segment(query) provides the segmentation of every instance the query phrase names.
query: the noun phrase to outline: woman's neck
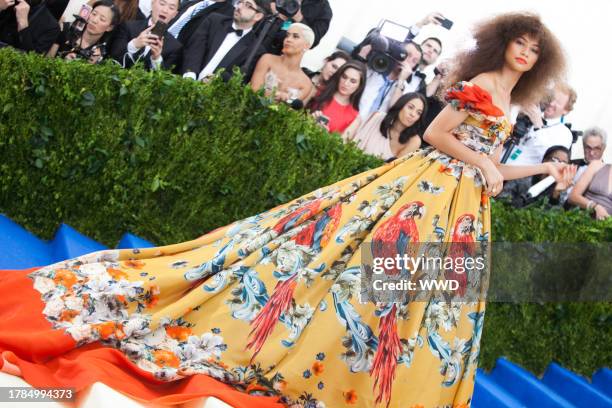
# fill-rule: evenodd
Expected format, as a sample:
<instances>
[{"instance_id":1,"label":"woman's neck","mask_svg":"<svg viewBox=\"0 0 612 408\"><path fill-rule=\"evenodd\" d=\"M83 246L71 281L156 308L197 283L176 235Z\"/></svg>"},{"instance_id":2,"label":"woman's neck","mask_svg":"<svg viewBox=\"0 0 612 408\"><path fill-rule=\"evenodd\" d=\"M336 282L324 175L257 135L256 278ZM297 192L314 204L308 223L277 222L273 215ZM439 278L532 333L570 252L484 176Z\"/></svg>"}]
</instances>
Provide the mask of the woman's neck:
<instances>
[{"instance_id":1,"label":"woman's neck","mask_svg":"<svg viewBox=\"0 0 612 408\"><path fill-rule=\"evenodd\" d=\"M400 133L404 131L407 127L403 125L399 119L399 118L395 120L389 130L395 134L399 135Z\"/></svg>"},{"instance_id":2,"label":"woman's neck","mask_svg":"<svg viewBox=\"0 0 612 408\"><path fill-rule=\"evenodd\" d=\"M302 58L302 54L298 54L290 55L283 54L282 56L281 54L281 60L282 62L288 69L292 71L296 71L300 70L300 67Z\"/></svg>"},{"instance_id":3,"label":"woman's neck","mask_svg":"<svg viewBox=\"0 0 612 408\"><path fill-rule=\"evenodd\" d=\"M344 95L339 92L335 92L333 98L339 103L343 105L348 105L350 102L350 96L348 96Z\"/></svg>"},{"instance_id":4,"label":"woman's neck","mask_svg":"<svg viewBox=\"0 0 612 408\"><path fill-rule=\"evenodd\" d=\"M505 96L510 96L513 89L518 82L523 72L516 71L504 66L498 73L496 80L496 84L501 92L503 92Z\"/></svg>"},{"instance_id":5,"label":"woman's neck","mask_svg":"<svg viewBox=\"0 0 612 408\"><path fill-rule=\"evenodd\" d=\"M81 48L88 48L95 44L102 38L103 34L97 34L93 35L89 33L85 30L81 38L81 45L80 43Z\"/></svg>"}]
</instances>

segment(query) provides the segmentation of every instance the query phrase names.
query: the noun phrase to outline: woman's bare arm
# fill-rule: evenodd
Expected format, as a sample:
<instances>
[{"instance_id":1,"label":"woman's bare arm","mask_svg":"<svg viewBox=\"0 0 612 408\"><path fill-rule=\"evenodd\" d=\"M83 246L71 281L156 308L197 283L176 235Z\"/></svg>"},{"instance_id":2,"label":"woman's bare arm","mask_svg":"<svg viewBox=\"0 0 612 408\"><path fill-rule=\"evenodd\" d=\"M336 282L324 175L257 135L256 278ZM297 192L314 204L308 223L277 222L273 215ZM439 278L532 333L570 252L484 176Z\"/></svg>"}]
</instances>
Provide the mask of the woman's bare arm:
<instances>
[{"instance_id":1,"label":"woman's bare arm","mask_svg":"<svg viewBox=\"0 0 612 408\"><path fill-rule=\"evenodd\" d=\"M265 76L271 66L271 54L264 54L259 60L256 65L255 69L251 78L250 85L252 89L256 91L261 89L264 85L265 80Z\"/></svg>"}]
</instances>

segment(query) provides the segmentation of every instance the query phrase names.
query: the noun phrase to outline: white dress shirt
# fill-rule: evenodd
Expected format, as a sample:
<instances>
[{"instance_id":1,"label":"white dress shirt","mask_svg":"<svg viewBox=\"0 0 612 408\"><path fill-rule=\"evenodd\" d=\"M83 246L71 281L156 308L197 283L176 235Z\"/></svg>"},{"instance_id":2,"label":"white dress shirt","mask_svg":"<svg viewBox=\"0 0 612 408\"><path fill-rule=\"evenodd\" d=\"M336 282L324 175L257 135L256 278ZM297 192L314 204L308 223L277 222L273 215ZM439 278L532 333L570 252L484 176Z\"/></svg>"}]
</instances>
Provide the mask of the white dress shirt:
<instances>
[{"instance_id":1,"label":"white dress shirt","mask_svg":"<svg viewBox=\"0 0 612 408\"><path fill-rule=\"evenodd\" d=\"M134 63L135 61L134 56L141 48L137 48L134 42L135 39L132 39L127 45L127 52ZM162 54L156 59L151 58L152 68L156 70L160 68L163 61ZM140 57L146 57L149 53L151 49L147 44L144 49L144 50ZM149 19L148 26L151 27L152 23L151 19ZM124 65L125 68L125 64Z\"/></svg>"},{"instance_id":2,"label":"white dress shirt","mask_svg":"<svg viewBox=\"0 0 612 408\"><path fill-rule=\"evenodd\" d=\"M252 28L248 28L243 30L242 36L238 36L237 33L233 32L227 34L216 52L207 64L198 75L197 79L201 80L214 73L220 63L227 54L236 44L241 38L251 31ZM192 72L187 72L182 76L186 78L196 79L196 74ZM235 30L236 28L233 22L232 26Z\"/></svg>"}]
</instances>

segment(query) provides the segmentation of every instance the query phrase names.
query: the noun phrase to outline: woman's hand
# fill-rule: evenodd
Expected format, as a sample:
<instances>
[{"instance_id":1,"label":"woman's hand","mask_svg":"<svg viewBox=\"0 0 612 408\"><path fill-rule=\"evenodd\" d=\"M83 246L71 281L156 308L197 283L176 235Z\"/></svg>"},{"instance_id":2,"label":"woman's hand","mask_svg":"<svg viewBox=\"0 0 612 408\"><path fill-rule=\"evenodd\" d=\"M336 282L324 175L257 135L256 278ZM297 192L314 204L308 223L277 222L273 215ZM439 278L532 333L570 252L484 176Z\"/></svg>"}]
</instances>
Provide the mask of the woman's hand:
<instances>
[{"instance_id":1,"label":"woman's hand","mask_svg":"<svg viewBox=\"0 0 612 408\"><path fill-rule=\"evenodd\" d=\"M603 220L609 217L610 216L607 211L602 205L598 204L596 204L594 208L595 210L595 216L597 220Z\"/></svg>"},{"instance_id":2,"label":"woman's hand","mask_svg":"<svg viewBox=\"0 0 612 408\"><path fill-rule=\"evenodd\" d=\"M573 186L574 182L574 178L577 171L577 165L567 165L561 172L562 177L561 181L557 182L554 189L559 192L567 190L571 186Z\"/></svg>"},{"instance_id":3,"label":"woman's hand","mask_svg":"<svg viewBox=\"0 0 612 408\"><path fill-rule=\"evenodd\" d=\"M317 123L328 131L329 131L329 125L328 127L329 120L321 111L317 110L312 113L312 115L315 119Z\"/></svg>"},{"instance_id":4,"label":"woman's hand","mask_svg":"<svg viewBox=\"0 0 612 408\"><path fill-rule=\"evenodd\" d=\"M99 63L102 59L102 56L101 51L99 47L96 47L93 51L88 61L91 64L95 64Z\"/></svg>"},{"instance_id":5,"label":"woman's hand","mask_svg":"<svg viewBox=\"0 0 612 408\"><path fill-rule=\"evenodd\" d=\"M564 169L568 167L569 165L565 163L551 162L547 162L543 164L546 166L546 174L554 177L557 183L563 183L564 179L564 175L563 173Z\"/></svg>"},{"instance_id":6,"label":"woman's hand","mask_svg":"<svg viewBox=\"0 0 612 408\"><path fill-rule=\"evenodd\" d=\"M74 60L75 60L77 56L76 53L72 52L67 54L64 56L64 59L69 61Z\"/></svg>"},{"instance_id":7,"label":"woman's hand","mask_svg":"<svg viewBox=\"0 0 612 408\"><path fill-rule=\"evenodd\" d=\"M502 191L504 178L493 161L488 158L486 158L483 165L480 168L482 172L485 179L486 187L486 191L487 195L492 196L496 196Z\"/></svg>"}]
</instances>

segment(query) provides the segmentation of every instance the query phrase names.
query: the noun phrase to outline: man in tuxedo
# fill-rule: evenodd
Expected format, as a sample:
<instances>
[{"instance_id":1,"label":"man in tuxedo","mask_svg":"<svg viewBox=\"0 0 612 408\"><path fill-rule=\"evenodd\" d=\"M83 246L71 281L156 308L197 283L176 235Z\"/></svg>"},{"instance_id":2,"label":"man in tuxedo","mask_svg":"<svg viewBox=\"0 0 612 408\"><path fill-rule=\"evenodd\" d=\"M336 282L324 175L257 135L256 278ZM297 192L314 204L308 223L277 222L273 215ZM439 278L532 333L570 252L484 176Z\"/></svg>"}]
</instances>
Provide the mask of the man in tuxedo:
<instances>
[{"instance_id":1,"label":"man in tuxedo","mask_svg":"<svg viewBox=\"0 0 612 408\"><path fill-rule=\"evenodd\" d=\"M197 29L210 14L217 13L229 16L233 16L234 8L231 0L189 0L180 7L177 17L173 21L168 30L181 44L187 44Z\"/></svg>"},{"instance_id":2,"label":"man in tuxedo","mask_svg":"<svg viewBox=\"0 0 612 408\"><path fill-rule=\"evenodd\" d=\"M50 48L59 34L60 30L59 25L42 0L0 0L0 44L5 44L24 51L33 51L43 54L47 52Z\"/></svg>"},{"instance_id":3,"label":"man in tuxedo","mask_svg":"<svg viewBox=\"0 0 612 408\"><path fill-rule=\"evenodd\" d=\"M208 17L197 30L185 47L183 70L183 77L201 80L213 74L217 70L223 68L231 74L233 67L244 65L256 41L256 37L252 27L270 13L270 0L238 0L232 17L219 14L213 14ZM245 81L249 78L257 58L254 58L249 67L245 67ZM264 50L261 46L257 52L260 56Z\"/></svg>"},{"instance_id":4,"label":"man in tuxedo","mask_svg":"<svg viewBox=\"0 0 612 408\"><path fill-rule=\"evenodd\" d=\"M125 68L129 68L139 61L143 61L147 69L169 69L180 62L182 46L172 35L166 32L162 37L152 34L151 31L157 22L169 23L176 15L178 10L179 0L152 0L151 19L129 21L119 26L118 31L112 45L110 55Z\"/></svg>"}]
</instances>

